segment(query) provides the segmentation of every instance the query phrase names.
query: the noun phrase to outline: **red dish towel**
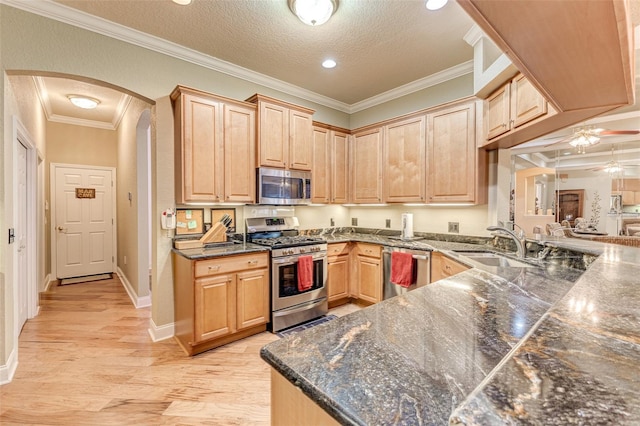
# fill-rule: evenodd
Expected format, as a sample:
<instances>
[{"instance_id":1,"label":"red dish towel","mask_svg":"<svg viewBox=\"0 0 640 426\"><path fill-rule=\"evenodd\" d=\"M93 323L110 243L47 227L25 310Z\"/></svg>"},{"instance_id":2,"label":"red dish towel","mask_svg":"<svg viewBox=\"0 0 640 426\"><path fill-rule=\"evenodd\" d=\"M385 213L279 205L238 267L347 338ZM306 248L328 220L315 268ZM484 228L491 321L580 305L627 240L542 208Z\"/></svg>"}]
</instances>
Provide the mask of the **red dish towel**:
<instances>
[{"instance_id":1,"label":"red dish towel","mask_svg":"<svg viewBox=\"0 0 640 426\"><path fill-rule=\"evenodd\" d=\"M312 286L313 282L313 256L300 256L298 259L298 290L301 292L309 290Z\"/></svg>"},{"instance_id":2,"label":"red dish towel","mask_svg":"<svg viewBox=\"0 0 640 426\"><path fill-rule=\"evenodd\" d=\"M408 288L413 282L413 257L410 253L396 252L391 252L391 272L390 281L403 287Z\"/></svg>"}]
</instances>

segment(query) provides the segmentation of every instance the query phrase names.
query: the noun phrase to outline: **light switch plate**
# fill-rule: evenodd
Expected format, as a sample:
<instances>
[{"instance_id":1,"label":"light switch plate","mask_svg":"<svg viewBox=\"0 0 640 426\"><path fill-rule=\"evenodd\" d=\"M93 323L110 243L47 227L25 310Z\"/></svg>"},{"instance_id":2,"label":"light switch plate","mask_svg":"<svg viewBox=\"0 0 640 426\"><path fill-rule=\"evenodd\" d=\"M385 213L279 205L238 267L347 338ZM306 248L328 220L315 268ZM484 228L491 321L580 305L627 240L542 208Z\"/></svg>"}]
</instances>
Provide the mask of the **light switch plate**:
<instances>
[{"instance_id":1,"label":"light switch plate","mask_svg":"<svg viewBox=\"0 0 640 426\"><path fill-rule=\"evenodd\" d=\"M351 225L354 226L358 226L358 219L356 218L352 218L351 221Z\"/></svg>"},{"instance_id":2,"label":"light switch plate","mask_svg":"<svg viewBox=\"0 0 640 426\"><path fill-rule=\"evenodd\" d=\"M448 232L451 233L459 233L459 222L448 222Z\"/></svg>"},{"instance_id":3,"label":"light switch plate","mask_svg":"<svg viewBox=\"0 0 640 426\"><path fill-rule=\"evenodd\" d=\"M391 219L387 219L385 220L386 228L390 228L391 226Z\"/></svg>"}]
</instances>

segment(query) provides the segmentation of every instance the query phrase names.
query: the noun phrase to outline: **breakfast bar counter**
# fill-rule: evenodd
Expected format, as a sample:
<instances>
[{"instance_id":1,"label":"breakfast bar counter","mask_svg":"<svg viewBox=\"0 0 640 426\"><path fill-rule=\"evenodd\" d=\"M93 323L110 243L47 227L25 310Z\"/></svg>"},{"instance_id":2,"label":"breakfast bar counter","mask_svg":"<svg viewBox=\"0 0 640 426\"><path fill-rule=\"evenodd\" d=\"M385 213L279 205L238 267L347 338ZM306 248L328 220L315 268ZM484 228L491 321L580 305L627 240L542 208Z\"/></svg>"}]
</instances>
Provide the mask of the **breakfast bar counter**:
<instances>
[{"instance_id":1,"label":"breakfast bar counter","mask_svg":"<svg viewBox=\"0 0 640 426\"><path fill-rule=\"evenodd\" d=\"M640 249L582 241L578 242L546 241L550 249L566 246L599 256L585 272L550 261L539 267L478 267L269 344L262 349L261 356L283 377L340 424L368 425L377 424L498 424L502 423L553 424L637 424L640 418L640 291L637 283L640 275Z\"/></svg>"}]
</instances>

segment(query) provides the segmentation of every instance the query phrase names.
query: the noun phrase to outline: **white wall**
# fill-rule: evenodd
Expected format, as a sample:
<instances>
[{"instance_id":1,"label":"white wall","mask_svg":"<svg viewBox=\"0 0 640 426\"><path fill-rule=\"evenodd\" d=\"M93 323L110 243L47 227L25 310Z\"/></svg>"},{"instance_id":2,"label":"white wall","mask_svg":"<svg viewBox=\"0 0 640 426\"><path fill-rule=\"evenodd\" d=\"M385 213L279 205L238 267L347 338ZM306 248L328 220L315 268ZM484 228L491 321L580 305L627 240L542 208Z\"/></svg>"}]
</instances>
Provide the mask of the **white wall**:
<instances>
[{"instance_id":1,"label":"white wall","mask_svg":"<svg viewBox=\"0 0 640 426\"><path fill-rule=\"evenodd\" d=\"M609 205L611 193L611 180L606 173L599 171L563 171L562 174L568 174L566 181L559 181L559 190L585 189L585 197L583 201L583 216L588 222L593 216L593 204L597 193L600 198L599 205L600 207L598 230L605 231L612 235L616 234L616 229L606 229L607 223L607 215L609 211Z\"/></svg>"}]
</instances>

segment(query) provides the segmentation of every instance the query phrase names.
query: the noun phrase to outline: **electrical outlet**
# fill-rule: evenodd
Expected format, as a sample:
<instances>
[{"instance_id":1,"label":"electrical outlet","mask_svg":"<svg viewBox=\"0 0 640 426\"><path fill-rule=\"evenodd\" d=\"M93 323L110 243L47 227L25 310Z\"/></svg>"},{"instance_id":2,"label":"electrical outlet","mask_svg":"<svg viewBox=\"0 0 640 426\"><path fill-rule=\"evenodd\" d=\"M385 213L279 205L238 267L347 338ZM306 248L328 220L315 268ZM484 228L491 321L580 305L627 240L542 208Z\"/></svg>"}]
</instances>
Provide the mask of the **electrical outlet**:
<instances>
[{"instance_id":1,"label":"electrical outlet","mask_svg":"<svg viewBox=\"0 0 640 426\"><path fill-rule=\"evenodd\" d=\"M330 226L333 227L335 226L335 222L334 218L330 218Z\"/></svg>"},{"instance_id":2,"label":"electrical outlet","mask_svg":"<svg viewBox=\"0 0 640 426\"><path fill-rule=\"evenodd\" d=\"M459 222L448 222L448 232L451 233L459 233Z\"/></svg>"},{"instance_id":3,"label":"electrical outlet","mask_svg":"<svg viewBox=\"0 0 640 426\"><path fill-rule=\"evenodd\" d=\"M391 226L391 219L387 219L385 220L386 224L386 228L390 228Z\"/></svg>"},{"instance_id":4,"label":"electrical outlet","mask_svg":"<svg viewBox=\"0 0 640 426\"><path fill-rule=\"evenodd\" d=\"M358 226L358 219L356 218L352 218L351 221L351 225L354 226Z\"/></svg>"}]
</instances>

